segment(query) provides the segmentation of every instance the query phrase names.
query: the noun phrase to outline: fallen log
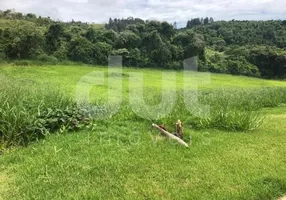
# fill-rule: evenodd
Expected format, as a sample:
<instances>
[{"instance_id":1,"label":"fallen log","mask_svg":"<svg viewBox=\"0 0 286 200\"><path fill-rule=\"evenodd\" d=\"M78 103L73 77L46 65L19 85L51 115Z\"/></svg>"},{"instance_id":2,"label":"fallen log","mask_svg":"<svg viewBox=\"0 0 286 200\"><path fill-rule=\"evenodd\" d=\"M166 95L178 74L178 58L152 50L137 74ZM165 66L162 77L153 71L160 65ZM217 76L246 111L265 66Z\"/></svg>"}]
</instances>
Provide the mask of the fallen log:
<instances>
[{"instance_id":1,"label":"fallen log","mask_svg":"<svg viewBox=\"0 0 286 200\"><path fill-rule=\"evenodd\" d=\"M180 144L186 147L189 147L189 145L181 139L178 137L168 132L157 125L156 124L152 124L152 126L156 128L166 137L176 141Z\"/></svg>"}]
</instances>

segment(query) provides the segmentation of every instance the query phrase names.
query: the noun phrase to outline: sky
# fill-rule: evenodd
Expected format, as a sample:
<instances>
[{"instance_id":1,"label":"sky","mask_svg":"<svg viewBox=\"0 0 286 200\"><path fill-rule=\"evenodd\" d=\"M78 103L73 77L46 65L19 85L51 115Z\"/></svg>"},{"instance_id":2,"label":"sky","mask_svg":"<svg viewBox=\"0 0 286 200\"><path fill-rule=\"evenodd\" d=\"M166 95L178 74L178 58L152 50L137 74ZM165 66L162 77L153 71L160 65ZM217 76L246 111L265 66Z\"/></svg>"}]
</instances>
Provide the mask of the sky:
<instances>
[{"instance_id":1,"label":"sky","mask_svg":"<svg viewBox=\"0 0 286 200\"><path fill-rule=\"evenodd\" d=\"M216 20L230 20L234 19L239 20L253 20L286 19L286 0L202 0L0 0L0 10L13 9L19 12L28 13L34 13L43 16L49 16L55 20L68 21L74 20L87 22L102 23L108 22L108 18L117 18L138 17L144 19L166 21L171 23L176 22L180 24L185 24L188 19L199 17L212 17Z\"/></svg>"}]
</instances>

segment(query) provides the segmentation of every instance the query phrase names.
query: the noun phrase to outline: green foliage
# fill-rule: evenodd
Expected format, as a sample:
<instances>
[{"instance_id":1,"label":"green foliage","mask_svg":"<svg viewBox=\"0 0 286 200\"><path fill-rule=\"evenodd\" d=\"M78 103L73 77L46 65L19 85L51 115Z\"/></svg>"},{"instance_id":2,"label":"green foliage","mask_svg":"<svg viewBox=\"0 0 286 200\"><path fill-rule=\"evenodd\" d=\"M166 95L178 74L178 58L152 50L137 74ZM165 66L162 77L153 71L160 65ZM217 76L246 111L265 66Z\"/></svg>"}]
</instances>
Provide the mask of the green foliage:
<instances>
[{"instance_id":1,"label":"green foliage","mask_svg":"<svg viewBox=\"0 0 286 200\"><path fill-rule=\"evenodd\" d=\"M249 61L247 61L246 57L241 55L238 53L234 54L228 51L227 54L222 53L214 51L210 49L209 48L206 52L206 61L205 63L208 71L219 73L227 73L235 75L255 76L259 77L260 76L260 72L256 65L251 64Z\"/></svg>"},{"instance_id":2,"label":"green foliage","mask_svg":"<svg viewBox=\"0 0 286 200\"><path fill-rule=\"evenodd\" d=\"M213 42L213 46L215 50L221 52L225 50L226 48L226 44L225 40L224 40L220 38L216 38Z\"/></svg>"},{"instance_id":3,"label":"green foliage","mask_svg":"<svg viewBox=\"0 0 286 200\"><path fill-rule=\"evenodd\" d=\"M217 21L213 23L206 25L201 25L191 28L207 36L207 45L212 45L213 41L218 37L226 41L228 45L265 45L276 46L280 48L286 47L283 45L285 41L285 35L286 27L284 26L282 21L278 20L274 21L275 20L265 21L239 21L234 20L230 21Z\"/></svg>"},{"instance_id":4,"label":"green foliage","mask_svg":"<svg viewBox=\"0 0 286 200\"><path fill-rule=\"evenodd\" d=\"M56 51L60 48L61 44L61 37L62 37L64 33L64 29L62 25L60 24L55 24L51 25L45 35L46 42L45 47L48 53L50 54Z\"/></svg>"},{"instance_id":5,"label":"green foliage","mask_svg":"<svg viewBox=\"0 0 286 200\"><path fill-rule=\"evenodd\" d=\"M264 77L271 78L285 78L286 72L286 53L284 50L274 47L257 46L253 46L241 47L235 46L225 52L234 59L240 58L240 60L246 60L253 65L257 66L259 70L259 74Z\"/></svg>"},{"instance_id":6,"label":"green foliage","mask_svg":"<svg viewBox=\"0 0 286 200\"><path fill-rule=\"evenodd\" d=\"M130 17L126 19L110 19L105 28L99 28L94 24L73 21L69 22L55 22L48 18L37 17L33 14L22 14L11 10L7 10L0 13L0 48L1 60L8 60L12 62L20 62L15 60L23 59L27 60L36 59L40 55L46 54L55 58L60 62L72 61L90 64L108 65L109 54L123 56L123 66L174 69L183 69L183 61L192 57L198 57L198 70L232 74L236 75L259 76L270 78L285 78L286 73L285 64L285 50L286 40L285 36L286 30L285 22L279 20L273 21L215 21L211 17L190 19L187 23L187 27L179 30L168 22L150 21ZM208 55L208 49L217 52ZM48 58L40 62L50 62Z\"/></svg>"},{"instance_id":7,"label":"green foliage","mask_svg":"<svg viewBox=\"0 0 286 200\"><path fill-rule=\"evenodd\" d=\"M63 44L56 50L58 51L53 52L52 56L53 55L56 59L57 58L58 61L64 61L68 59L68 49L67 44Z\"/></svg>"},{"instance_id":8,"label":"green foliage","mask_svg":"<svg viewBox=\"0 0 286 200\"><path fill-rule=\"evenodd\" d=\"M55 109L47 108L40 113L39 112L35 122L37 127L36 128L42 130L40 131L45 133L46 132L51 133L61 130L59 129L63 129L67 131L73 131L78 130L83 127L81 126L88 125L91 121L90 119L86 117L86 113L82 110L81 110L74 105L69 106L71 107L67 107L63 109L59 108Z\"/></svg>"},{"instance_id":9,"label":"green foliage","mask_svg":"<svg viewBox=\"0 0 286 200\"><path fill-rule=\"evenodd\" d=\"M49 63L52 64L56 64L58 62L57 58L53 56L49 56L45 54L40 54L42 55L37 56L37 60L43 62Z\"/></svg>"},{"instance_id":10,"label":"green foliage","mask_svg":"<svg viewBox=\"0 0 286 200\"><path fill-rule=\"evenodd\" d=\"M36 26L25 24L27 25L23 25L16 27L6 28L2 31L1 32L1 37L5 42L4 47L4 51L8 58L12 58L25 59L31 58L37 55L42 52L42 46L44 41L42 35L41 30L39 30Z\"/></svg>"},{"instance_id":11,"label":"green foliage","mask_svg":"<svg viewBox=\"0 0 286 200\"><path fill-rule=\"evenodd\" d=\"M49 89L49 87L42 86L23 80L9 79L5 77L1 77L0 94L0 143L6 146L17 145L25 145L37 139L44 137L46 134L55 132L62 128L69 130L78 130L81 126L90 123L84 112L78 109L74 103L70 99L70 98L57 91Z\"/></svg>"},{"instance_id":12,"label":"green foliage","mask_svg":"<svg viewBox=\"0 0 286 200\"><path fill-rule=\"evenodd\" d=\"M73 39L69 45L68 54L69 58L74 61L78 62L82 62L91 64L95 61L92 60L94 59L93 54L93 44L85 38L81 37L80 37Z\"/></svg>"},{"instance_id":13,"label":"green foliage","mask_svg":"<svg viewBox=\"0 0 286 200\"><path fill-rule=\"evenodd\" d=\"M249 131L257 129L263 121L263 116L260 111L261 108L270 107L275 107L286 103L286 88L264 88L255 90L249 89L235 89L200 91L198 93L199 105L193 104L192 108L186 109L184 102L183 92L179 92L179 98L176 105L171 114L162 120L163 123L168 124L179 118L184 121L185 124L189 124L193 127L199 129L216 128L231 131ZM209 114L199 112L204 109L200 106L205 106L209 106L210 111Z\"/></svg>"},{"instance_id":14,"label":"green foliage","mask_svg":"<svg viewBox=\"0 0 286 200\"><path fill-rule=\"evenodd\" d=\"M280 49L275 48L261 47L251 48L249 55L249 58L250 62L257 66L261 72L262 76L264 76L269 78L273 77L280 78L285 78L286 76L286 52Z\"/></svg>"},{"instance_id":15,"label":"green foliage","mask_svg":"<svg viewBox=\"0 0 286 200\"><path fill-rule=\"evenodd\" d=\"M112 49L112 46L105 42L97 42L96 44L95 42L93 49L95 57L95 63L101 65L107 65L108 63L108 57L111 53Z\"/></svg>"},{"instance_id":16,"label":"green foliage","mask_svg":"<svg viewBox=\"0 0 286 200\"><path fill-rule=\"evenodd\" d=\"M115 48L122 48L133 49L138 47L140 43L140 37L134 33L130 31L123 31L125 32L121 32L116 40L115 44Z\"/></svg>"},{"instance_id":17,"label":"green foliage","mask_svg":"<svg viewBox=\"0 0 286 200\"><path fill-rule=\"evenodd\" d=\"M230 74L237 75L254 76L260 76L260 72L258 68L254 65L250 63L243 57L237 57L233 58L229 57L227 58L228 64L228 70Z\"/></svg>"},{"instance_id":18,"label":"green foliage","mask_svg":"<svg viewBox=\"0 0 286 200\"><path fill-rule=\"evenodd\" d=\"M4 61L7 60L7 57L5 53L0 51L0 61Z\"/></svg>"},{"instance_id":19,"label":"green foliage","mask_svg":"<svg viewBox=\"0 0 286 200\"><path fill-rule=\"evenodd\" d=\"M214 22L213 18L211 17L212 18L205 17L207 18L196 18L189 20L188 21L186 27L188 28L192 28L199 25L206 25Z\"/></svg>"},{"instance_id":20,"label":"green foliage","mask_svg":"<svg viewBox=\"0 0 286 200\"><path fill-rule=\"evenodd\" d=\"M32 65L32 61L28 60L16 60L16 62L15 60L13 64L17 66L31 66Z\"/></svg>"}]
</instances>

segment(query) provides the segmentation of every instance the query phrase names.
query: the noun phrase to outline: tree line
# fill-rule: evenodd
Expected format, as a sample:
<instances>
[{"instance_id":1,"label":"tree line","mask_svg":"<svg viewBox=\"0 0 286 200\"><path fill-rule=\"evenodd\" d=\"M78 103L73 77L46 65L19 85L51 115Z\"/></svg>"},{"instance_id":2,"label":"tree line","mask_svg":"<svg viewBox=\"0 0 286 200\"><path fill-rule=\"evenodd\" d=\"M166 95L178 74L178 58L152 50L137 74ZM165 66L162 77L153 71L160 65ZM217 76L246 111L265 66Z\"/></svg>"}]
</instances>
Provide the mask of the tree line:
<instances>
[{"instance_id":1,"label":"tree line","mask_svg":"<svg viewBox=\"0 0 286 200\"><path fill-rule=\"evenodd\" d=\"M0 59L9 61L20 60L35 60L55 63L67 60L95 65L107 65L109 55L122 55L124 66L171 69L179 70L183 69L183 60L194 56L198 56L198 70L203 71L272 78L284 78L286 74L286 21L277 20L265 21L215 21L212 17L189 19L184 29L176 29L172 24L165 22L143 20L139 18L115 19L110 18L103 28L93 24L73 21L67 22L54 21L48 17L42 17L31 14L23 14L10 10L6 11L0 11Z\"/></svg>"}]
</instances>

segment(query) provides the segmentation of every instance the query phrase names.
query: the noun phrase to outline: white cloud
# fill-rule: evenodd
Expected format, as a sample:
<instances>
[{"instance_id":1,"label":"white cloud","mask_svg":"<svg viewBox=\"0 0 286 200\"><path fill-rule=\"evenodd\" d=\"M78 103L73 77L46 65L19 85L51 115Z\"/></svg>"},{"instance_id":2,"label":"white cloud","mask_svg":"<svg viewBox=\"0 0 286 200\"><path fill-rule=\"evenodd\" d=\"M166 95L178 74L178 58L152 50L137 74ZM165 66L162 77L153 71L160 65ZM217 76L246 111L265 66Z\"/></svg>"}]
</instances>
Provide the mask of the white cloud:
<instances>
[{"instance_id":1,"label":"white cloud","mask_svg":"<svg viewBox=\"0 0 286 200\"><path fill-rule=\"evenodd\" d=\"M109 17L125 18L131 16L146 19L166 20L170 22L178 21L179 22L184 21L196 17L202 17L211 16L217 20L245 19L252 20L282 19L286 19L286 4L285 0L229 0L144 0L1 0L0 5L0 9L15 9L18 11L27 13L30 12L45 16L51 16L52 18L66 21L70 21L71 19L98 23L107 22Z\"/></svg>"}]
</instances>

